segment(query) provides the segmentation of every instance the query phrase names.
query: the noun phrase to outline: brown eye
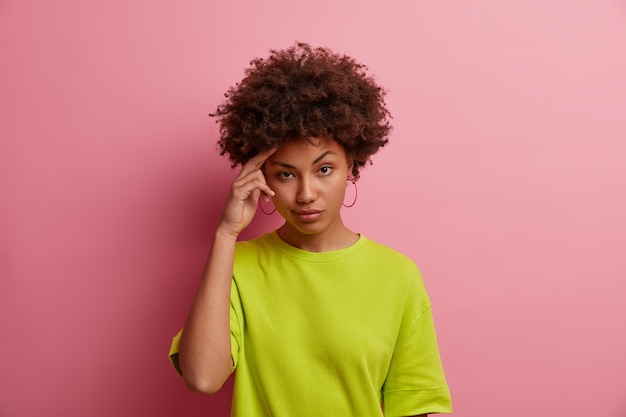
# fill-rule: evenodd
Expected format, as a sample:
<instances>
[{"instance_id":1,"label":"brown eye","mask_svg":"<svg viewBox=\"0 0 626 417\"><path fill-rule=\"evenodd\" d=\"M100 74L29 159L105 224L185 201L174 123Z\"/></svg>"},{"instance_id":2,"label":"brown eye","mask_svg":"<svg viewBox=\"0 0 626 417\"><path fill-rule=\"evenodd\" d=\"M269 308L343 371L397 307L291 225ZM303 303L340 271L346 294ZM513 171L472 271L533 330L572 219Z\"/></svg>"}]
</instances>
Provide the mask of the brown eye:
<instances>
[{"instance_id":1,"label":"brown eye","mask_svg":"<svg viewBox=\"0 0 626 417\"><path fill-rule=\"evenodd\" d=\"M332 173L332 167L330 166L322 166L319 170L319 172L320 174L325 176L326 175L330 175L328 174Z\"/></svg>"}]
</instances>

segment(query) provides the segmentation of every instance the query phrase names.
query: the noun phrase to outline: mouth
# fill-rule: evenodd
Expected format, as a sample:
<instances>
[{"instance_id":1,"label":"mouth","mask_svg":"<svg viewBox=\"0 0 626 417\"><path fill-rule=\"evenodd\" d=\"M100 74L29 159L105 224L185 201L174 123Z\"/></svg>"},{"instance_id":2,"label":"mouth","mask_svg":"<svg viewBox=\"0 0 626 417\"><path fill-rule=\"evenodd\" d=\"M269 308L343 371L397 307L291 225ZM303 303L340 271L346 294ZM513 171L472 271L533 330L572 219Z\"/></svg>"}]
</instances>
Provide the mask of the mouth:
<instances>
[{"instance_id":1,"label":"mouth","mask_svg":"<svg viewBox=\"0 0 626 417\"><path fill-rule=\"evenodd\" d=\"M306 222L311 222L316 220L322 215L323 211L319 210L304 210L300 211L293 211L294 216L301 221Z\"/></svg>"}]
</instances>

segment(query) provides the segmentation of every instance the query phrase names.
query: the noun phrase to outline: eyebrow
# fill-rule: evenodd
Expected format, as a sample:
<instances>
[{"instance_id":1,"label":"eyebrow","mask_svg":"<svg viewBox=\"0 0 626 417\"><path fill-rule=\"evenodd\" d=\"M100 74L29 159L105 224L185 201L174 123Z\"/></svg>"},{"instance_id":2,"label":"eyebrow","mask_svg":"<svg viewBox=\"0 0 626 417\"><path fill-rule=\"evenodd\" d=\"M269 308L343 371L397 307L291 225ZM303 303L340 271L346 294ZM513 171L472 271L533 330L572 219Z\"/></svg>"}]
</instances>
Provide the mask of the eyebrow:
<instances>
[{"instance_id":1,"label":"eyebrow","mask_svg":"<svg viewBox=\"0 0 626 417\"><path fill-rule=\"evenodd\" d=\"M335 152L329 150L323 153L314 160L311 165L314 165L322 160L327 156L331 154L335 154ZM295 169L295 167L289 164L283 162L277 161L276 161L271 164L273 165L278 165L282 166L286 168Z\"/></svg>"}]
</instances>

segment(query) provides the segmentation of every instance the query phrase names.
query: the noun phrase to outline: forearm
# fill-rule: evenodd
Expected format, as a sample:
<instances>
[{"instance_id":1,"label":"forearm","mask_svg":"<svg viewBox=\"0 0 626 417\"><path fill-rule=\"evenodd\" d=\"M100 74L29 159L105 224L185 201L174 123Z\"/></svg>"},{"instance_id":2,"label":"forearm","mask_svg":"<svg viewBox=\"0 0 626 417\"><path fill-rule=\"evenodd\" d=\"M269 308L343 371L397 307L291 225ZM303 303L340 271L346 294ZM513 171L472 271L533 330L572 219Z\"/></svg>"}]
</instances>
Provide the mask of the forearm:
<instances>
[{"instance_id":1,"label":"forearm","mask_svg":"<svg viewBox=\"0 0 626 417\"><path fill-rule=\"evenodd\" d=\"M230 348L230 294L232 277L234 250L237 236L218 230L208 256L204 272L199 285L181 337L179 359L185 382L190 389L207 394L216 392L223 384L231 373L232 363Z\"/></svg>"},{"instance_id":2,"label":"forearm","mask_svg":"<svg viewBox=\"0 0 626 417\"><path fill-rule=\"evenodd\" d=\"M232 369L230 338L230 293L232 281L234 253L237 236L251 223L257 208L258 200L263 194L266 199L275 194L267 185L261 169L264 162L277 148L273 148L251 158L243 167L231 186L199 286L180 340L179 363L185 382L190 389L204 393L213 393L219 390L230 374Z\"/></svg>"}]
</instances>

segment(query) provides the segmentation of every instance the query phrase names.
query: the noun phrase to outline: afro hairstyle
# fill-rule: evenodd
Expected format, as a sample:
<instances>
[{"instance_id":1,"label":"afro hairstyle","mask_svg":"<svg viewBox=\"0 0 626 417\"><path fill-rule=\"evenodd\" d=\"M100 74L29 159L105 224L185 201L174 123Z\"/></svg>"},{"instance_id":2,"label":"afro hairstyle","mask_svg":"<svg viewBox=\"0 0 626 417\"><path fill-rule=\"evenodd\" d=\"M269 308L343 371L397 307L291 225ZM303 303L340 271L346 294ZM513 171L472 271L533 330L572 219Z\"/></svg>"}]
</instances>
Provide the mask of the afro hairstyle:
<instances>
[{"instance_id":1,"label":"afro hairstyle","mask_svg":"<svg viewBox=\"0 0 626 417\"><path fill-rule=\"evenodd\" d=\"M271 50L268 58L256 58L251 61L243 79L225 93L225 100L212 115L220 126L220 137L218 144L222 155L227 155L233 166L244 164L252 157L273 147L278 147L292 138L314 138L329 137L341 144L353 162L353 175L358 179L360 170L380 148L387 144L391 117L384 100L386 93L367 72L369 68L348 56L335 53L327 48L313 47L306 43L297 43L287 49Z\"/></svg>"}]
</instances>

